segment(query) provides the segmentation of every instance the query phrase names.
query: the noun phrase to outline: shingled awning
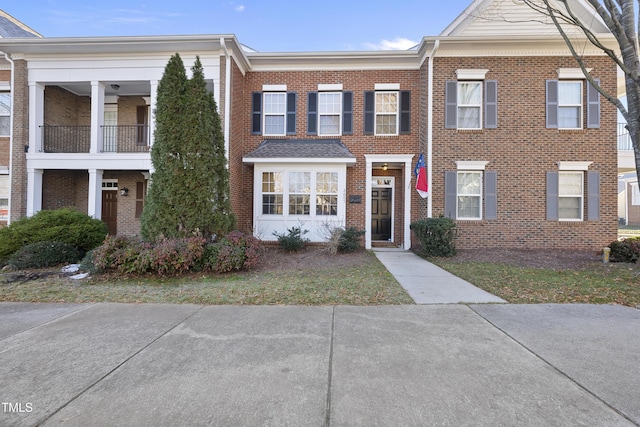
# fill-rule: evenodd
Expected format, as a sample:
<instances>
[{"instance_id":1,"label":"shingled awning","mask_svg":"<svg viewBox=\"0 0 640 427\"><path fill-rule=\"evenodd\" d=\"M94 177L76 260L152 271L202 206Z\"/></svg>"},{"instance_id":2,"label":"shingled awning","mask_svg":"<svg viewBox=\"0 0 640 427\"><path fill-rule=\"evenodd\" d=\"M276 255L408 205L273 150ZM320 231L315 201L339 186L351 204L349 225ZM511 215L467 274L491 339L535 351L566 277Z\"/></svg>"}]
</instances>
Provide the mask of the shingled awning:
<instances>
[{"instance_id":1,"label":"shingled awning","mask_svg":"<svg viewBox=\"0 0 640 427\"><path fill-rule=\"evenodd\" d=\"M290 139L283 140L279 139L266 139L255 150L243 156L243 162L252 164L255 163L337 163L356 164L356 158L339 139L318 139L312 140Z\"/></svg>"}]
</instances>

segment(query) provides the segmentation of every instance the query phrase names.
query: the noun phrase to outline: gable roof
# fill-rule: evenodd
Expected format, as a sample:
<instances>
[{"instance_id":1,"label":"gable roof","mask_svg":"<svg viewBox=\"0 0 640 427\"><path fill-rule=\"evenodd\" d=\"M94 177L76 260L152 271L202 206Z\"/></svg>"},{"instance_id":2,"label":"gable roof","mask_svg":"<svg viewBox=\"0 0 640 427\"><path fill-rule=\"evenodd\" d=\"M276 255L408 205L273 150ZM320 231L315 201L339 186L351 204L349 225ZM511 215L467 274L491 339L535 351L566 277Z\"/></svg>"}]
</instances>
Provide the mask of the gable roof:
<instances>
[{"instance_id":1,"label":"gable roof","mask_svg":"<svg viewBox=\"0 0 640 427\"><path fill-rule=\"evenodd\" d=\"M18 38L39 37L43 37L35 31L13 17L2 10L0 10L0 38Z\"/></svg>"},{"instance_id":2,"label":"gable roof","mask_svg":"<svg viewBox=\"0 0 640 427\"><path fill-rule=\"evenodd\" d=\"M558 36L557 30L550 17L534 10L521 0L474 0L441 34L441 36L475 37L490 36ZM590 22L592 31L597 34L609 33L608 29L602 20L589 4L582 0L567 0L572 12L584 22ZM581 34L580 30L572 26L566 26L565 31L569 34ZM561 10L565 8L561 1L551 0L551 5Z\"/></svg>"}]
</instances>

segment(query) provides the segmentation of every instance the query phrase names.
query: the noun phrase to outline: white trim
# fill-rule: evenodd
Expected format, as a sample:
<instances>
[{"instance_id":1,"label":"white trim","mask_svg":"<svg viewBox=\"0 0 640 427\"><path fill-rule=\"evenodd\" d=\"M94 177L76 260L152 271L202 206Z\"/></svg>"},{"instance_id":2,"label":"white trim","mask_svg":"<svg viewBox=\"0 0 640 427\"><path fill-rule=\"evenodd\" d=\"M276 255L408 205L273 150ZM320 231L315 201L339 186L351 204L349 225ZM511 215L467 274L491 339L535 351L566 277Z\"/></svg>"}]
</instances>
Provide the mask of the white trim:
<instances>
[{"instance_id":1,"label":"white trim","mask_svg":"<svg viewBox=\"0 0 640 427\"><path fill-rule=\"evenodd\" d=\"M480 174L480 179L479 194L468 194L462 193L462 194L458 191L459 187L456 190L456 219L464 221L467 220L482 220L484 207L483 208L484 188L484 175L483 170L474 169L476 170L457 170L456 182L460 182L459 174L464 173ZM459 207L460 197L477 197L479 201L479 216L475 217L463 217L459 216Z\"/></svg>"},{"instance_id":2,"label":"white trim","mask_svg":"<svg viewBox=\"0 0 640 427\"><path fill-rule=\"evenodd\" d=\"M584 79L585 75L581 68L561 68L557 70L559 79ZM587 68L587 72L591 72L594 68Z\"/></svg>"},{"instance_id":3,"label":"white trim","mask_svg":"<svg viewBox=\"0 0 640 427\"><path fill-rule=\"evenodd\" d=\"M403 243L403 249L408 251L411 247L411 232L410 228L411 218L411 198L413 194L411 186L413 169L412 164L415 154L399 154L395 155L365 154L366 166L365 187L365 249L372 249L371 240L371 233L370 226L366 226L371 223L371 196L373 167L373 163L404 163L403 191L404 197L403 218L404 222Z\"/></svg>"},{"instance_id":4,"label":"white trim","mask_svg":"<svg viewBox=\"0 0 640 427\"><path fill-rule=\"evenodd\" d=\"M318 84L318 91L342 91L343 89L343 84Z\"/></svg>"},{"instance_id":5,"label":"white trim","mask_svg":"<svg viewBox=\"0 0 640 427\"><path fill-rule=\"evenodd\" d=\"M376 90L374 93L374 136L396 136L400 134L399 130L400 124L400 92L396 90ZM377 103L378 95L382 94L396 94L396 109L395 113L391 112L377 112ZM395 117L395 133L378 133L378 128L377 124L379 116L392 116L393 114Z\"/></svg>"},{"instance_id":6,"label":"white trim","mask_svg":"<svg viewBox=\"0 0 640 427\"><path fill-rule=\"evenodd\" d=\"M322 136L338 136L342 135L343 115L343 95L342 91L326 91L318 93L317 98L317 135ZM334 117L337 115L338 117L338 131L335 133L325 133L321 132L321 118L324 116L330 117ZM322 113L321 108L322 104L321 99L325 99L329 96L335 96L336 94L339 98L338 107L338 113Z\"/></svg>"},{"instance_id":7,"label":"white trim","mask_svg":"<svg viewBox=\"0 0 640 427\"><path fill-rule=\"evenodd\" d=\"M261 158L243 157L243 163L254 164L274 164L278 163L287 164L296 164L301 163L318 164L322 163L327 164L356 164L356 158L295 158L291 157L277 158Z\"/></svg>"},{"instance_id":8,"label":"white trim","mask_svg":"<svg viewBox=\"0 0 640 427\"><path fill-rule=\"evenodd\" d=\"M562 176L575 175L580 175L581 177L580 183L581 187L580 201L579 205L580 213L580 218L565 218L561 217L558 211L558 220L566 222L579 222L584 221L584 213L585 194L584 175L584 171L574 170L570 171L566 171L558 173L558 208L560 199L565 198L578 198L578 195L566 195L560 194L560 182Z\"/></svg>"},{"instance_id":9,"label":"white trim","mask_svg":"<svg viewBox=\"0 0 640 427\"><path fill-rule=\"evenodd\" d=\"M486 69L456 69L457 80L484 80L486 77L486 73L490 70Z\"/></svg>"},{"instance_id":10,"label":"white trim","mask_svg":"<svg viewBox=\"0 0 640 427\"><path fill-rule=\"evenodd\" d=\"M9 168L6 166L0 166L0 175L8 175L9 173Z\"/></svg>"},{"instance_id":11,"label":"white trim","mask_svg":"<svg viewBox=\"0 0 640 427\"><path fill-rule=\"evenodd\" d=\"M286 84L282 85L272 85L266 84L262 86L262 90L265 92L272 92L270 91L277 92L286 92L287 90L287 86Z\"/></svg>"},{"instance_id":12,"label":"white trim","mask_svg":"<svg viewBox=\"0 0 640 427\"><path fill-rule=\"evenodd\" d=\"M374 87L376 91L380 90L381 91L387 91L400 90L400 84L398 83L386 83L384 84L380 83L376 83Z\"/></svg>"},{"instance_id":13,"label":"white trim","mask_svg":"<svg viewBox=\"0 0 640 427\"><path fill-rule=\"evenodd\" d=\"M587 171L589 167L593 162L583 161L558 161L558 170L563 171Z\"/></svg>"},{"instance_id":14,"label":"white trim","mask_svg":"<svg viewBox=\"0 0 640 427\"><path fill-rule=\"evenodd\" d=\"M470 171L485 170L486 165L490 162L486 161L456 161L457 170L466 170Z\"/></svg>"},{"instance_id":15,"label":"white trim","mask_svg":"<svg viewBox=\"0 0 640 427\"><path fill-rule=\"evenodd\" d=\"M105 95L104 100L105 105L108 104L117 104L118 102L119 96L117 95Z\"/></svg>"},{"instance_id":16,"label":"white trim","mask_svg":"<svg viewBox=\"0 0 640 427\"><path fill-rule=\"evenodd\" d=\"M372 190L375 188L389 188L392 190L391 195L391 220L390 237L389 242L394 242L395 234L395 198L396 194L395 181L395 177L389 176L379 176L373 175L371 178L371 182ZM373 185L373 181L376 179L388 179L392 182L388 185ZM385 240L374 240L377 242L385 242ZM372 223L369 220L368 224Z\"/></svg>"},{"instance_id":17,"label":"white trim","mask_svg":"<svg viewBox=\"0 0 640 427\"><path fill-rule=\"evenodd\" d=\"M11 86L10 82L6 81L0 81L0 91L9 91L11 90Z\"/></svg>"}]
</instances>

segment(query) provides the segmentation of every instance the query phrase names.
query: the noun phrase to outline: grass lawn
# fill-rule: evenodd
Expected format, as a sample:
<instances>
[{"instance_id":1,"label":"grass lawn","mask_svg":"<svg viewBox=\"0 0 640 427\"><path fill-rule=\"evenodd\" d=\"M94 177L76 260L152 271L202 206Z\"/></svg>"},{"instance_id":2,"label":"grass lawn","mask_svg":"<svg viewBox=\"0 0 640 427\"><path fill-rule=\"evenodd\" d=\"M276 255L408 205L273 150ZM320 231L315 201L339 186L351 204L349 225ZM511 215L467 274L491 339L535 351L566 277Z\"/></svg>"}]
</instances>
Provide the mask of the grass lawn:
<instances>
[{"instance_id":1,"label":"grass lawn","mask_svg":"<svg viewBox=\"0 0 640 427\"><path fill-rule=\"evenodd\" d=\"M453 262L443 258L429 260L450 272L491 293L504 299L510 303L574 303L619 304L635 307L640 305L640 266L632 264L612 263L607 264L597 263L588 267L572 270L559 270L524 267L499 263L477 262Z\"/></svg>"},{"instance_id":2,"label":"grass lawn","mask_svg":"<svg viewBox=\"0 0 640 427\"><path fill-rule=\"evenodd\" d=\"M359 305L414 304L411 298L377 259L373 253L363 252L356 265L328 265L323 268L231 273L223 275L207 274L192 274L187 277L173 278L141 277L132 278L98 277L76 281L66 278L52 277L22 282L0 283L0 301L55 302L112 302L135 303L186 303L212 305L223 304L237 304L336 305Z\"/></svg>"}]
</instances>

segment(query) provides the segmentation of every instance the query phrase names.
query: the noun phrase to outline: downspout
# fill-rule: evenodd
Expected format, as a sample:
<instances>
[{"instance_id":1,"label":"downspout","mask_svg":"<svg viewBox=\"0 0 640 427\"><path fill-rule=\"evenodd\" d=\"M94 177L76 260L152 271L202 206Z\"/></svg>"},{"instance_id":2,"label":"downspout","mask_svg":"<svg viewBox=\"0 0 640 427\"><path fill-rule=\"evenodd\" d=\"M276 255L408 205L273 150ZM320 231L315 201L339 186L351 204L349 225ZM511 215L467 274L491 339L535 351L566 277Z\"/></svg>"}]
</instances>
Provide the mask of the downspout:
<instances>
[{"instance_id":1,"label":"downspout","mask_svg":"<svg viewBox=\"0 0 640 427\"><path fill-rule=\"evenodd\" d=\"M432 205L433 183L432 153L433 137L433 78L434 74L433 67L433 59L440 43L440 40L435 40L433 48L429 55L428 72L428 120L427 163L427 180L429 187L427 206L427 217L432 218Z\"/></svg>"},{"instance_id":2,"label":"downspout","mask_svg":"<svg viewBox=\"0 0 640 427\"><path fill-rule=\"evenodd\" d=\"M225 56L225 86L224 129L225 151L225 156L227 159L227 166L229 169L230 157L230 140L229 142L230 134L230 110L231 70L231 60L230 55L225 43L224 37L220 37L220 44Z\"/></svg>"},{"instance_id":3,"label":"downspout","mask_svg":"<svg viewBox=\"0 0 640 427\"><path fill-rule=\"evenodd\" d=\"M13 144L14 146L13 135L14 107L15 77L15 66L14 62L7 53L0 51L0 54L3 54L6 60L10 62L11 66L11 75L10 90L11 98L10 121L9 144L10 142L9 151L9 183L8 206L8 214L7 225L11 224L12 200L12 180L13 158Z\"/></svg>"}]
</instances>

